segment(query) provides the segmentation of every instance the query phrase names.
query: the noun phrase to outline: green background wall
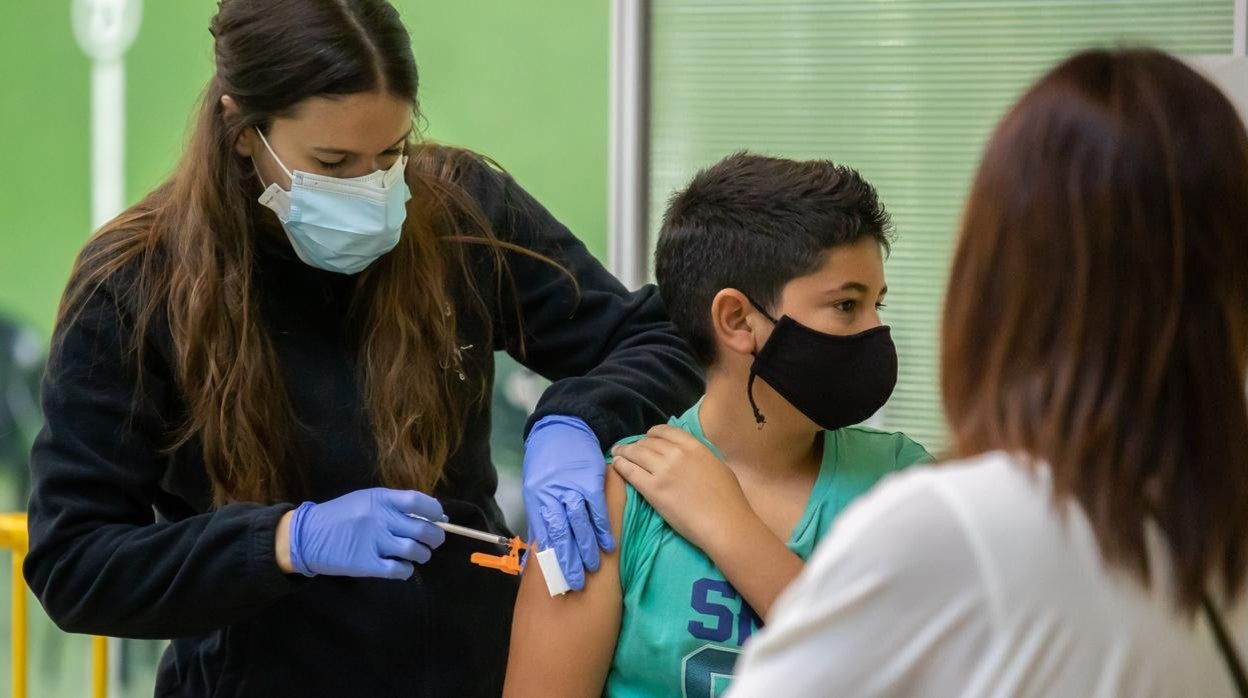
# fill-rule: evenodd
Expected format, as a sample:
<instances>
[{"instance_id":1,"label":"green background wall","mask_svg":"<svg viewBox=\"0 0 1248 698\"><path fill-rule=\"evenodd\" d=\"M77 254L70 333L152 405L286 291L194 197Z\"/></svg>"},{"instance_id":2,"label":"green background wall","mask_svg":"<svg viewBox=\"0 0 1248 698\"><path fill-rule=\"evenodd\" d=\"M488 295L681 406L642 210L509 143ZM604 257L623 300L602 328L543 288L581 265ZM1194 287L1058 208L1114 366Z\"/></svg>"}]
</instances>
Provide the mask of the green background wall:
<instances>
[{"instance_id":1,"label":"green background wall","mask_svg":"<svg viewBox=\"0 0 1248 698\"><path fill-rule=\"evenodd\" d=\"M609 7L607 0L478 1L396 0L412 36L421 75L421 99L431 138L476 149L497 159L598 254L605 255ZM0 1L0 124L6 160L0 188L0 313L11 313L47 335L74 256L90 232L89 144L89 62L78 48L70 29L70 0ZM127 58L127 200L132 203L164 178L180 152L190 114L199 93L211 73L211 38L206 27L217 6L212 0L146 0L142 30Z\"/></svg>"}]
</instances>

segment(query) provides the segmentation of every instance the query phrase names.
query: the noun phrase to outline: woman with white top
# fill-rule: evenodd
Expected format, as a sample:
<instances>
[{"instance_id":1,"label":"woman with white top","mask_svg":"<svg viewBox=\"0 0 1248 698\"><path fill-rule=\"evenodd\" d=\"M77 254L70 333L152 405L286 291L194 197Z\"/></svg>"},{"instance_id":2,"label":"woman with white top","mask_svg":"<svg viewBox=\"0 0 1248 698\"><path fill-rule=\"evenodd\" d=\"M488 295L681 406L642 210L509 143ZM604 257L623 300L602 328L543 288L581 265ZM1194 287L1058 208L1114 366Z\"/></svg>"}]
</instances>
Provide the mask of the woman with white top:
<instances>
[{"instance_id":1,"label":"woman with white top","mask_svg":"<svg viewBox=\"0 0 1248 698\"><path fill-rule=\"evenodd\" d=\"M968 203L951 276L943 327L942 389L956 461L895 476L847 510L799 578L777 602L772 621L746 649L731 696L896 695L975 696L1244 696L1241 658L1248 647L1248 605L1244 601L1248 538L1248 136L1232 105L1208 81L1166 54L1148 50L1095 50L1070 58L1039 81L1006 116L988 145Z\"/></svg>"}]
</instances>

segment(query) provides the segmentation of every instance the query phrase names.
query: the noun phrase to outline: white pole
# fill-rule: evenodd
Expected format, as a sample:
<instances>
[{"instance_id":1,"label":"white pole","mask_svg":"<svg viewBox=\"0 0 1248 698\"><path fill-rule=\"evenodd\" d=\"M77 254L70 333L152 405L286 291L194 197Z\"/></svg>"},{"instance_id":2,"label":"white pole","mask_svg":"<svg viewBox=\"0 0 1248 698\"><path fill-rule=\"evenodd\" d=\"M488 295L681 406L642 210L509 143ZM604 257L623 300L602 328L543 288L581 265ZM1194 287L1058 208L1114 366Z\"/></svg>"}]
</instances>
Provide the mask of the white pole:
<instances>
[{"instance_id":1,"label":"white pole","mask_svg":"<svg viewBox=\"0 0 1248 698\"><path fill-rule=\"evenodd\" d=\"M91 225L94 230L123 211L125 200L125 115L124 111L125 95L124 56L136 38L141 24L142 0L71 0L71 17L74 34L82 50L92 61L91 90L91 183Z\"/></svg>"},{"instance_id":2,"label":"white pole","mask_svg":"<svg viewBox=\"0 0 1248 698\"><path fill-rule=\"evenodd\" d=\"M648 277L647 203L648 169L648 48L649 16L647 0L612 0L611 37L609 181L608 222L609 268L627 287L635 289L645 283Z\"/></svg>"},{"instance_id":3,"label":"white pole","mask_svg":"<svg viewBox=\"0 0 1248 698\"><path fill-rule=\"evenodd\" d=\"M91 225L93 230L98 229L122 211L125 205L125 70L121 59L93 63L91 81L91 176L92 188Z\"/></svg>"}]
</instances>

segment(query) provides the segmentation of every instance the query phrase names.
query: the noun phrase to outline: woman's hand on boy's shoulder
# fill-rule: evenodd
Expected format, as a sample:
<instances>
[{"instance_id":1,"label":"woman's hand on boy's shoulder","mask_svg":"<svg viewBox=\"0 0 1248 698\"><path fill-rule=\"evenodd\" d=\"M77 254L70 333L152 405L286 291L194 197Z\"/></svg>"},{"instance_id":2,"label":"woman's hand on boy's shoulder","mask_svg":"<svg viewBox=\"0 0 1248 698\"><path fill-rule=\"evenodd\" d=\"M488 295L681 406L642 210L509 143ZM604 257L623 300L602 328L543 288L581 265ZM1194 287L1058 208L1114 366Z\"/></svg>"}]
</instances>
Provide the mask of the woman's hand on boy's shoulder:
<instances>
[{"instance_id":1,"label":"woman's hand on boy's shoulder","mask_svg":"<svg viewBox=\"0 0 1248 698\"><path fill-rule=\"evenodd\" d=\"M660 425L651 429L644 438L630 444L621 444L612 449L613 467L619 475L637 490L674 530L710 555L719 547L732 544L734 527L756 518L734 473L706 445L684 430L668 425Z\"/></svg>"}]
</instances>

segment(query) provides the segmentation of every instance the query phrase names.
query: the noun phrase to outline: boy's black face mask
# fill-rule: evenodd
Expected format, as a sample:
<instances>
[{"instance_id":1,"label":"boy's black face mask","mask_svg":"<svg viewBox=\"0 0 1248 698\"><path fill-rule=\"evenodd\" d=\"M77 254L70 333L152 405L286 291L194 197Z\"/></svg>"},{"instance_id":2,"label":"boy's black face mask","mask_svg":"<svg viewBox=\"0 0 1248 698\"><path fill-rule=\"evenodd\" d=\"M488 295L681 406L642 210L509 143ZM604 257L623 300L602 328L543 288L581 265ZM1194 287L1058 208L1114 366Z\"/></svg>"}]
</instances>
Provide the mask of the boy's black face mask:
<instances>
[{"instance_id":1,"label":"boy's black face mask","mask_svg":"<svg viewBox=\"0 0 1248 698\"><path fill-rule=\"evenodd\" d=\"M824 429L833 430L860 423L875 414L888 400L896 385L898 368L897 352L888 326L881 326L857 334L845 336L826 334L805 326L786 315L776 320L751 301L776 326L767 341L755 356L750 375L747 394L760 429L766 421L753 399L754 378L761 377L781 396L808 418Z\"/></svg>"}]
</instances>

